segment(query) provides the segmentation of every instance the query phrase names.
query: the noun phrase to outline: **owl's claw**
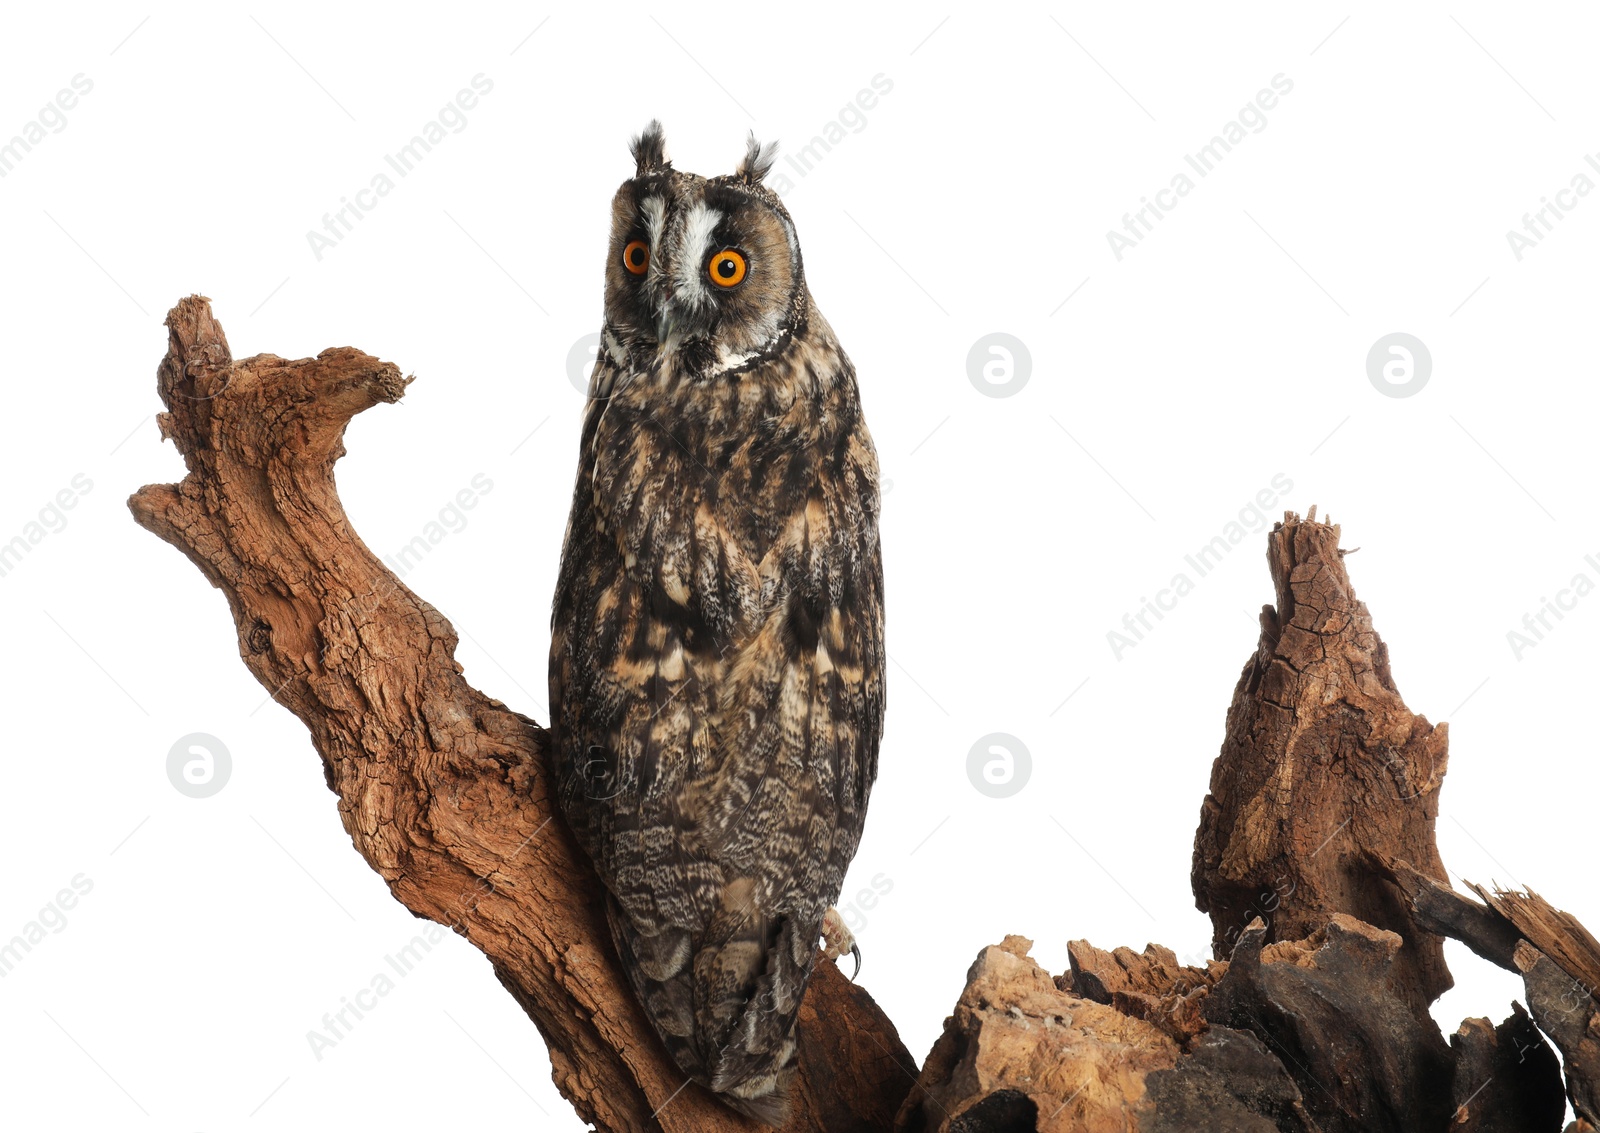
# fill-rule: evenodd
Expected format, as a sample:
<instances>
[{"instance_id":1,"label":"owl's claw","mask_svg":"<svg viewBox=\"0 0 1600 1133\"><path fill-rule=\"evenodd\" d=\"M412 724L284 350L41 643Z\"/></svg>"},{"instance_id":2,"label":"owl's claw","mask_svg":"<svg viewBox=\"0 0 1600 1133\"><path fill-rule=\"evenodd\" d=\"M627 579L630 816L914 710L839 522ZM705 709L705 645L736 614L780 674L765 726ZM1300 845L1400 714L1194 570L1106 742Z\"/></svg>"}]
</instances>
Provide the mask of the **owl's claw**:
<instances>
[{"instance_id":1,"label":"owl's claw","mask_svg":"<svg viewBox=\"0 0 1600 1133\"><path fill-rule=\"evenodd\" d=\"M829 908L824 915L821 931L823 945L821 951L824 958L835 961L847 952L855 958L855 971L850 978L853 982L860 969L862 959L860 951L852 934L835 908Z\"/></svg>"}]
</instances>

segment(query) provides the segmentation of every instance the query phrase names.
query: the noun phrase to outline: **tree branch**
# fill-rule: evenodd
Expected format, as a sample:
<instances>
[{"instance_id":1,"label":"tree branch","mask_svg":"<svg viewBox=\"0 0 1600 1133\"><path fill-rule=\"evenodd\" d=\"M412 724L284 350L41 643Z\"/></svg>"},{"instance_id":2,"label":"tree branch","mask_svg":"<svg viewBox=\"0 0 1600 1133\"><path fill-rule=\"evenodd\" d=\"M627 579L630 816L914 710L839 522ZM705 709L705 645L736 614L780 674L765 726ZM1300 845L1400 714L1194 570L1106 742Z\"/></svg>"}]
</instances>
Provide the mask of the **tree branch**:
<instances>
[{"instance_id":1,"label":"tree branch","mask_svg":"<svg viewBox=\"0 0 1600 1133\"><path fill-rule=\"evenodd\" d=\"M546 778L540 725L466 684L454 656L458 636L446 618L393 575L351 530L332 478L349 419L375 404L398 401L409 382L396 367L344 346L295 362L264 354L236 362L205 297L190 296L168 313L169 349L158 371L162 435L175 442L189 470L181 484L144 486L128 500L136 522L183 551L226 597L236 625L241 659L266 689L308 727L353 845L412 913L451 926L487 954L498 977L537 1025L551 1053L554 1081L582 1118L606 1133L715 1133L756 1128L683 1078L664 1053L615 960L599 899L601 884L557 815ZM887 1130L916 1066L871 998L822 961L802 1009L800 1069L789 1130L835 1133Z\"/></svg>"}]
</instances>

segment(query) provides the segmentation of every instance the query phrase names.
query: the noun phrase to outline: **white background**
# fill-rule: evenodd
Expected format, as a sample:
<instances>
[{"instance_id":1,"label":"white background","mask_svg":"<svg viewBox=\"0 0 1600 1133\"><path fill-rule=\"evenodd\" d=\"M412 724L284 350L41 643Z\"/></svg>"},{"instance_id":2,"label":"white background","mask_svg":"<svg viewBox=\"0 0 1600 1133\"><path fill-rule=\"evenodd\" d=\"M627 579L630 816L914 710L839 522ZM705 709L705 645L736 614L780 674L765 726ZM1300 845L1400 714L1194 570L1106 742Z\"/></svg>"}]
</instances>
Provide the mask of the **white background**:
<instances>
[{"instance_id":1,"label":"white background","mask_svg":"<svg viewBox=\"0 0 1600 1133\"><path fill-rule=\"evenodd\" d=\"M1573 8L1241 6L1226 16L1157 5L880 12L865 5L493 11L304 5L129 8L90 4L9 12L0 80L0 140L23 127L78 73L94 87L0 183L5 421L0 542L18 534L80 472L93 487L1 582L8 724L0 940L20 931L80 872L94 888L0 983L0 1090L10 1117L52 1127L208 1130L459 1126L575 1130L535 1030L464 939L447 938L320 1062L305 1037L421 929L349 846L305 730L248 675L222 598L179 553L133 525L123 500L184 470L152 420L164 311L192 291L210 295L237 357L354 345L418 376L401 405L369 410L350 427L338 483L357 530L380 555L398 551L480 472L493 489L405 580L454 621L470 681L543 720L548 616L583 406L566 373L569 349L599 326L610 195L631 170L627 137L659 115L679 167L729 172L750 129L798 149L880 74L893 88L785 197L801 234L812 292L856 363L886 482L883 529L893 664L881 777L844 902L878 875L891 889L858 923L866 984L922 1058L980 946L1026 934L1043 966L1064 970L1069 938L1203 953L1210 933L1188 890L1191 840L1232 690L1271 594L1262 524L1120 660L1106 637L1281 472L1294 486L1271 508L1331 512L1410 707L1452 727L1438 842L1455 877L1529 885L1599 928L1588 804L1600 783L1589 713L1600 598L1586 598L1519 660L1506 636L1600 552L1592 470L1594 264L1600 195L1585 198L1519 261L1505 237L1600 151L1592 16ZM494 90L340 243L317 259L306 238L478 73ZM1106 237L1280 73L1294 89L1137 247L1116 259ZM168 748L193 731L218 736L233 754L232 778L214 798L185 798L166 779ZM1519 983L1452 945L1458 987L1437 1008L1447 1032L1467 1013L1503 1018ZM993 731L1017 736L1032 754L1031 779L1010 799L987 798L968 781L968 749ZM1427 343L1433 374L1417 396L1385 397L1367 379L1368 348L1395 330ZM985 397L967 377L968 350L996 330L1027 344L1032 374L1014 397Z\"/></svg>"}]
</instances>

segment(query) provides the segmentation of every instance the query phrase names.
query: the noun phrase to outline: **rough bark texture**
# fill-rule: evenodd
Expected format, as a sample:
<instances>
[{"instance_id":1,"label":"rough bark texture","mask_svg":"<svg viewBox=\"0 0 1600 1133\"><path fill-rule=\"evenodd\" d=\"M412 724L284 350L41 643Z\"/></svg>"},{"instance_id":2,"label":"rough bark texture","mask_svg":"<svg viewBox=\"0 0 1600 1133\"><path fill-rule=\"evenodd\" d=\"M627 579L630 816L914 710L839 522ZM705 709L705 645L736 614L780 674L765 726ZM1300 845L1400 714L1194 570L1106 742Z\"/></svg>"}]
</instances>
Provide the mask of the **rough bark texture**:
<instances>
[{"instance_id":1,"label":"rough bark texture","mask_svg":"<svg viewBox=\"0 0 1600 1133\"><path fill-rule=\"evenodd\" d=\"M1200 1011L1207 991L1226 970L1226 963L1212 961L1206 970L1179 964L1172 950L1150 943L1142 954L1122 946L1107 953L1083 940L1069 942L1070 971L1056 980L1061 989L1152 1023L1184 1047L1207 1027Z\"/></svg>"},{"instance_id":2,"label":"rough bark texture","mask_svg":"<svg viewBox=\"0 0 1600 1133\"><path fill-rule=\"evenodd\" d=\"M1567 1095L1577 1116L1600 1126L1600 1015L1590 989L1537 949L1525 942L1518 947L1514 963L1523 975L1531 1015L1541 1030L1550 1037L1561 1054L1567 1085Z\"/></svg>"},{"instance_id":3,"label":"rough bark texture","mask_svg":"<svg viewBox=\"0 0 1600 1133\"><path fill-rule=\"evenodd\" d=\"M1562 1072L1582 1133L1600 1124L1600 944L1575 919L1532 894L1474 888L1482 903L1450 890L1432 837L1447 736L1404 708L1389 672L1386 652L1344 571L1338 528L1306 519L1290 515L1268 537L1278 606L1264 611L1262 640L1238 685L1196 839L1191 878L1199 906L1212 914L1218 958L1203 969L1181 965L1166 947L1104 950L1072 941L1070 971L1052 979L1028 957L1030 942L1014 936L978 955L959 1002L920 1072L869 995L821 961L801 1010L799 1071L788 1130L802 1133L1173 1133L1202 1128L1223 1133L1546 1133L1560 1125ZM447 924L479 946L548 1043L556 1083L582 1117L606 1133L729 1133L756 1129L675 1071L637 1005L612 954L597 879L551 805L539 725L463 682L451 624L389 572L350 529L333 484L345 427L356 412L400 398L408 381L395 367L346 347L294 362L266 355L235 362L206 299L189 297L168 315L169 351L158 372L162 435L175 441L189 470L181 484L145 486L128 501L137 521L184 552L229 601L246 667L308 726L351 841L411 912ZM1529 1002L1499 1026L1468 1019L1447 1045L1425 1009L1451 981L1442 960L1442 934L1523 976Z\"/></svg>"},{"instance_id":4,"label":"rough bark texture","mask_svg":"<svg viewBox=\"0 0 1600 1133\"><path fill-rule=\"evenodd\" d=\"M1561 1071L1559 1061L1521 1005L1513 1003L1513 1014L1496 1028L1485 1018L1466 1019L1450 1040L1455 1056L1453 1133L1556 1133L1561 1130L1565 1112L1561 1092Z\"/></svg>"},{"instance_id":5,"label":"rough bark texture","mask_svg":"<svg viewBox=\"0 0 1600 1133\"><path fill-rule=\"evenodd\" d=\"M1143 1099L1145 1075L1177 1065L1179 1046L1151 1024L1059 990L1055 980L1027 956L1033 942L1011 935L1000 944L983 949L969 971L967 985L929 1056L917 1086L902 1108L895 1128L906 1133L989 1133L1036 1129L1043 1133L1124 1133L1124 1114Z\"/></svg>"},{"instance_id":6,"label":"rough bark texture","mask_svg":"<svg viewBox=\"0 0 1600 1133\"><path fill-rule=\"evenodd\" d=\"M1522 976L1533 1020L1560 1052L1567 1093L1580 1120L1568 1129L1581 1133L1586 1122L1600 1123L1600 1004L1595 997L1600 949L1587 929L1570 914L1554 908L1537 894L1469 887L1486 901L1483 905L1420 876L1403 861L1384 860L1380 863L1426 928L1460 940L1479 955ZM1519 1088L1546 1097L1549 1087L1535 1078L1525 1078ZM1562 962L1553 959L1529 940L1535 940ZM1524 1039L1519 1050L1525 1050L1530 1040Z\"/></svg>"},{"instance_id":7,"label":"rough bark texture","mask_svg":"<svg viewBox=\"0 0 1600 1133\"><path fill-rule=\"evenodd\" d=\"M1191 879L1198 907L1212 916L1214 956L1224 959L1248 924L1258 917L1266 924L1266 941L1299 939L1320 930L1336 912L1399 934L1406 944L1394 958L1392 977L1418 1017L1451 983L1439 938L1418 926L1405 903L1378 878L1363 850L1404 858L1425 875L1444 883L1447 877L1433 837L1439 790L1447 766L1447 729L1409 711L1397 691L1386 650L1346 573L1338 525L1316 522L1314 507L1305 521L1291 512L1268 536L1268 560L1278 604L1262 608L1260 642L1237 684L1196 837Z\"/></svg>"},{"instance_id":8,"label":"rough bark texture","mask_svg":"<svg viewBox=\"0 0 1600 1133\"><path fill-rule=\"evenodd\" d=\"M1215 1025L1194 1042L1187 1056L1171 1071L1156 1071L1147 1080L1152 1112L1139 1127L1149 1133L1194 1133L1199 1130L1224 1133L1318 1133L1318 1127L1304 1104L1300 1090L1277 1057L1252 1033Z\"/></svg>"},{"instance_id":9,"label":"rough bark texture","mask_svg":"<svg viewBox=\"0 0 1600 1133\"><path fill-rule=\"evenodd\" d=\"M902 1107L896 1129L902 1133L1177 1133L1201 1128L1219 1133L1313 1133L1317 1128L1302 1104L1300 1091L1279 1062L1254 1036L1222 1026L1212 1027L1187 1050L1151 1023L1069 992L1070 975L1054 979L1027 956L1032 942L1013 935L979 953L957 1006L930 1054L917 1088Z\"/></svg>"},{"instance_id":10,"label":"rough bark texture","mask_svg":"<svg viewBox=\"0 0 1600 1133\"><path fill-rule=\"evenodd\" d=\"M1509 922L1528 943L1546 954L1583 988L1584 995L1593 997L1600 986L1600 943L1570 914L1555 908L1533 891L1522 892L1500 889L1490 892L1479 886L1471 885L1489 908Z\"/></svg>"},{"instance_id":11,"label":"rough bark texture","mask_svg":"<svg viewBox=\"0 0 1600 1133\"><path fill-rule=\"evenodd\" d=\"M1254 1032L1278 1055L1301 1088L1307 1107L1325 1133L1414 1133L1419 1130L1442 1129L1449 1113L1454 1058L1431 1018L1418 1019L1395 992L1394 969L1402 947L1401 937L1343 914L1334 914L1320 931L1303 941L1266 944L1266 927L1258 921L1249 927L1235 948L1227 972L1209 996L1204 1012L1208 1021Z\"/></svg>"},{"instance_id":12,"label":"rough bark texture","mask_svg":"<svg viewBox=\"0 0 1600 1133\"><path fill-rule=\"evenodd\" d=\"M336 494L333 471L349 419L375 404L399 400L409 380L394 366L347 347L292 362L267 354L235 362L206 298L189 297L168 313L169 350L158 371L162 436L174 440L189 470L181 484L142 487L128 502L137 522L183 551L230 603L245 666L310 729L345 828L357 849L411 912L450 925L485 952L497 975L535 1022L549 1047L555 1082L582 1117L603 1131L720 1133L758 1128L685 1080L669 1062L616 965L599 899L600 883L559 819L546 785L540 725L467 685L453 656L458 637L448 621L385 568L352 530ZM801 1015L801 1073L788 1130L815 1133L883 1131L911 1086L912 1062L888 1020L827 962L820 962Z\"/></svg>"},{"instance_id":13,"label":"rough bark texture","mask_svg":"<svg viewBox=\"0 0 1600 1133\"><path fill-rule=\"evenodd\" d=\"M1460 940L1480 956L1505 969L1515 971L1514 953L1521 936L1513 924L1491 909L1418 872L1405 861L1376 854L1372 857L1377 869L1400 889L1411 908L1416 923L1427 931Z\"/></svg>"}]
</instances>

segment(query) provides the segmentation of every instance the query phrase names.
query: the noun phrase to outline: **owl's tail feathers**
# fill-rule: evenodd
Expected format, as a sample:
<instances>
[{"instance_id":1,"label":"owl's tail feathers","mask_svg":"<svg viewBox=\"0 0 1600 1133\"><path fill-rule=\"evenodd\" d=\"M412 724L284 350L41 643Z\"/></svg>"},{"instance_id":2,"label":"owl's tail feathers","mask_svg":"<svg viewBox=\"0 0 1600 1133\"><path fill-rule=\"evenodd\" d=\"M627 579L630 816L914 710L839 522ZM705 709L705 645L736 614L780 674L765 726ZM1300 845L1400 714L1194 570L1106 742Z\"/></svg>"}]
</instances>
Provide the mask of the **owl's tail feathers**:
<instances>
[{"instance_id":1,"label":"owl's tail feathers","mask_svg":"<svg viewBox=\"0 0 1600 1133\"><path fill-rule=\"evenodd\" d=\"M696 1034L691 961L692 943L688 930L669 928L650 936L638 931L613 896L607 894L607 913L614 943L638 1000L676 1065L690 1078L709 1084L710 1073L699 1053Z\"/></svg>"},{"instance_id":2,"label":"owl's tail feathers","mask_svg":"<svg viewBox=\"0 0 1600 1133\"><path fill-rule=\"evenodd\" d=\"M732 1109L765 1125L773 1127L781 1127L786 1124L788 1117L788 1107L787 1086L775 1092L746 1098L730 1092L717 1093L718 1098Z\"/></svg>"},{"instance_id":3,"label":"owl's tail feathers","mask_svg":"<svg viewBox=\"0 0 1600 1133\"><path fill-rule=\"evenodd\" d=\"M710 1024L703 1038L714 1051L710 1086L734 1108L770 1124L782 1124L786 1116L788 1089L794 1075L797 1050L795 1022L817 953L820 921L804 924L793 916L767 917L753 910L746 883L735 882L724 891L722 908L709 925L694 960L700 1010Z\"/></svg>"},{"instance_id":4,"label":"owl's tail feathers","mask_svg":"<svg viewBox=\"0 0 1600 1133\"><path fill-rule=\"evenodd\" d=\"M731 1108L768 1125L781 1126L787 1118L787 1093L795 1071L797 1048L794 1024L816 955L821 922L801 925L792 917L766 917L754 911L740 882L725 891L723 906L693 942L688 931L668 928L652 936L642 935L612 898L607 903L613 938L640 1001L673 1060L685 1074L713 1091Z\"/></svg>"}]
</instances>

